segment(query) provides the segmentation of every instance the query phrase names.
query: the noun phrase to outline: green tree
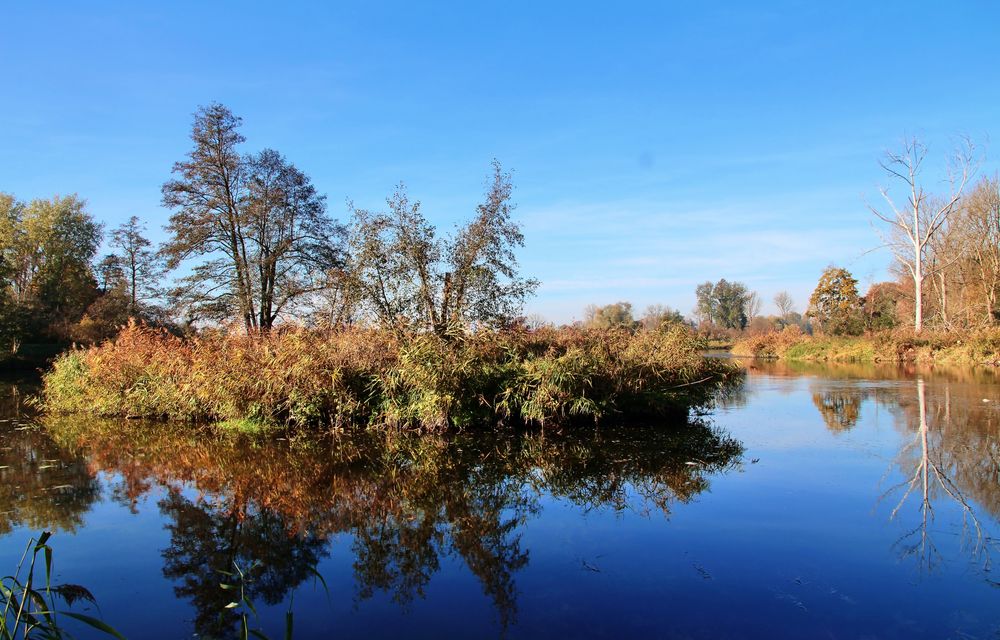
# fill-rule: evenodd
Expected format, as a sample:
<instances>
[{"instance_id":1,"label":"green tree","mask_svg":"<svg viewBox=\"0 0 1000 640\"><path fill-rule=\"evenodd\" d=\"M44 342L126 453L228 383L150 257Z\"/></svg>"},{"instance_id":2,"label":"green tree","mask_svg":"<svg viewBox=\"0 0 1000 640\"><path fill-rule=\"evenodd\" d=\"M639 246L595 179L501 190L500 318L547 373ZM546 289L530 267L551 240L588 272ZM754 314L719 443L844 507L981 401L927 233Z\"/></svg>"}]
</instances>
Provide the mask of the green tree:
<instances>
[{"instance_id":1,"label":"green tree","mask_svg":"<svg viewBox=\"0 0 1000 640\"><path fill-rule=\"evenodd\" d=\"M537 288L537 281L520 277L515 250L523 245L523 235L519 224L513 220L512 185L510 175L494 160L492 179L474 217L453 235L442 237L421 213L419 201L410 201L402 183L387 201L388 213L354 209L349 236L349 264L346 271L355 299L366 312L382 325L432 330L445 336L453 329L473 325L502 326L511 323L519 316L525 300Z\"/></svg>"},{"instance_id":2,"label":"green tree","mask_svg":"<svg viewBox=\"0 0 1000 640\"><path fill-rule=\"evenodd\" d=\"M35 200L26 205L6 194L0 197L0 271L5 309L1 323L8 343L31 339L67 337L69 327L77 321L98 294L91 262L95 256L102 237L101 228L86 210L85 201L74 195Z\"/></svg>"},{"instance_id":3,"label":"green tree","mask_svg":"<svg viewBox=\"0 0 1000 640\"><path fill-rule=\"evenodd\" d=\"M698 286L696 290L697 304L697 311L702 320L706 320L728 329L743 329L747 326L748 320L746 311L751 294L743 283L737 282L729 282L723 278L716 283L706 282Z\"/></svg>"},{"instance_id":4,"label":"green tree","mask_svg":"<svg viewBox=\"0 0 1000 640\"><path fill-rule=\"evenodd\" d=\"M619 327L632 328L636 325L633 315L631 302L618 302L603 306L589 305L585 311L585 324L590 327L603 329Z\"/></svg>"},{"instance_id":5,"label":"green tree","mask_svg":"<svg viewBox=\"0 0 1000 640\"><path fill-rule=\"evenodd\" d=\"M833 335L860 335L864 327L862 312L862 303L857 290L857 280L845 269L831 266L824 271L810 299L808 316L815 320L822 332Z\"/></svg>"}]
</instances>

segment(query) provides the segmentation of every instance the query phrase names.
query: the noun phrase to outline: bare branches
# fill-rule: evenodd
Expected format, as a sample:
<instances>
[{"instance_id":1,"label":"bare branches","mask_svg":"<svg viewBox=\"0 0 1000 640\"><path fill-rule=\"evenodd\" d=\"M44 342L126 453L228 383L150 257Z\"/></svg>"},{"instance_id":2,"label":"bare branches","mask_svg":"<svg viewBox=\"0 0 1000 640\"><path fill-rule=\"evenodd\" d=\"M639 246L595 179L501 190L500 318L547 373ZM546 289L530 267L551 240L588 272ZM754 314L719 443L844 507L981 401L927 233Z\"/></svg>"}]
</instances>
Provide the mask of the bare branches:
<instances>
[{"instance_id":1,"label":"bare branches","mask_svg":"<svg viewBox=\"0 0 1000 640\"><path fill-rule=\"evenodd\" d=\"M926 146L915 137L904 138L901 151L888 151L878 164L891 180L901 185L907 199L907 205L904 209L897 205L888 187L881 187L879 191L888 208L888 212L865 202L866 206L875 218L890 227L897 238L878 233L884 245L892 251L894 257L908 272L914 284L914 331L920 332L923 322L922 289L925 278L931 273L926 267L931 242L941 233L959 204L969 181L975 170L974 147L969 139L964 137L948 163L947 176L949 184L949 197L935 203L925 190L921 181L921 173L928 151Z\"/></svg>"},{"instance_id":2,"label":"bare branches","mask_svg":"<svg viewBox=\"0 0 1000 640\"><path fill-rule=\"evenodd\" d=\"M175 210L166 229L172 236L161 250L171 268L190 258L204 258L180 290L194 307L209 299L211 314L231 314L231 307L220 307L212 297L200 294L221 289L226 290L247 330L267 330L297 301L322 288L327 272L339 264L342 229L326 215L325 198L316 191L308 177L274 150L267 149L257 154L242 155L237 147L245 141L238 131L241 121L222 105L214 104L197 111L192 132L193 147L186 160L176 163L173 172L179 176L163 185L163 204Z\"/></svg>"},{"instance_id":3,"label":"bare branches","mask_svg":"<svg viewBox=\"0 0 1000 640\"><path fill-rule=\"evenodd\" d=\"M384 214L355 209L349 240L350 263L347 275L362 305L382 325L397 327L402 325L428 330L447 336L453 329L475 324L502 325L520 314L525 298L532 293L537 282L519 277L515 250L524 243L520 225L512 220L512 187L509 175L495 162L485 197L472 220L449 237L438 236L436 229L422 215L419 202L410 201L402 184L387 201L388 211Z\"/></svg>"}]
</instances>

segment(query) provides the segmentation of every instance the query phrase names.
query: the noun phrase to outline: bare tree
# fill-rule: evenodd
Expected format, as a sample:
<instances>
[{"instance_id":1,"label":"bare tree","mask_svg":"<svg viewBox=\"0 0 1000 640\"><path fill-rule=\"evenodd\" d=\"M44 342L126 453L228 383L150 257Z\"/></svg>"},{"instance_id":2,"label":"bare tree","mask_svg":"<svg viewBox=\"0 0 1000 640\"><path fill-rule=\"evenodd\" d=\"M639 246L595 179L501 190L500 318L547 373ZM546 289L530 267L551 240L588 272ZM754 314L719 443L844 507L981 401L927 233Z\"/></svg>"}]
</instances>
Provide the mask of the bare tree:
<instances>
[{"instance_id":1,"label":"bare tree","mask_svg":"<svg viewBox=\"0 0 1000 640\"><path fill-rule=\"evenodd\" d=\"M759 315L762 307L762 301L757 291L751 291L746 295L745 302L745 314L748 322L752 320Z\"/></svg>"},{"instance_id":2,"label":"bare tree","mask_svg":"<svg viewBox=\"0 0 1000 640\"><path fill-rule=\"evenodd\" d=\"M476 216L450 236L441 237L420 211L420 203L409 199L402 183L387 201L389 211L385 213L354 209L348 243L350 256L347 274L359 305L384 326L430 329L442 336L470 325L504 326L519 316L525 300L537 288L537 281L520 277L515 250L524 244L519 224L512 219L512 186L510 177L495 160L483 203L476 206Z\"/></svg>"},{"instance_id":3,"label":"bare tree","mask_svg":"<svg viewBox=\"0 0 1000 640\"><path fill-rule=\"evenodd\" d=\"M965 188L974 172L973 159L974 147L969 139L963 139L949 163L947 181L949 185L949 195L937 201L926 191L921 180L922 166L927 154L927 147L916 138L904 138L902 151L888 152L879 164L891 179L900 181L904 185L907 201L905 206L898 206L885 186L879 189L888 207L888 212L868 204L868 208L877 218L888 225L890 230L888 234L880 233L884 246L888 247L913 281L914 289L914 331L919 334L923 325L923 284L928 275L927 258L931 242L947 223L949 218L957 209Z\"/></svg>"},{"instance_id":4,"label":"bare tree","mask_svg":"<svg viewBox=\"0 0 1000 640\"><path fill-rule=\"evenodd\" d=\"M116 259L128 291L129 301L129 313L136 314L140 304L157 294L157 280L162 274L159 257L151 248L151 242L144 236L145 226L138 217L134 216L113 231L110 238L110 245L120 250L120 254L108 257Z\"/></svg>"},{"instance_id":5,"label":"bare tree","mask_svg":"<svg viewBox=\"0 0 1000 640\"><path fill-rule=\"evenodd\" d=\"M181 303L215 319L240 317L248 331L269 330L281 313L286 312L296 300L323 287L322 276L338 265L341 228L326 216L324 197L318 194L307 177L272 149L246 156L238 151L245 138L238 131L242 121L224 106L217 103L200 109L195 115L191 137L194 144L186 159L173 165L177 178L162 185L163 204L174 210L166 230L172 235L161 251L171 269L189 259L202 259L181 282L174 295Z\"/></svg>"},{"instance_id":6,"label":"bare tree","mask_svg":"<svg viewBox=\"0 0 1000 640\"><path fill-rule=\"evenodd\" d=\"M781 291L774 296L773 301L782 319L787 318L790 313L794 310L794 302L790 294L785 291Z\"/></svg>"}]
</instances>

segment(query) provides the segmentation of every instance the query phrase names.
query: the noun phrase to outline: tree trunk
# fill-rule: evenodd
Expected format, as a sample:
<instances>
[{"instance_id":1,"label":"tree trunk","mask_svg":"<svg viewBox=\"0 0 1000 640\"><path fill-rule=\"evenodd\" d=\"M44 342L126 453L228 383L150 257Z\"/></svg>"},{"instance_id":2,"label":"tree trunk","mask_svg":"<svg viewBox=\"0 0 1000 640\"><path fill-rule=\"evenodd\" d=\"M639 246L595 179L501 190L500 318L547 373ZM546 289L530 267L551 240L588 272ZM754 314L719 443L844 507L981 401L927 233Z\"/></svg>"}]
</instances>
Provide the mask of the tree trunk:
<instances>
[{"instance_id":1,"label":"tree trunk","mask_svg":"<svg viewBox=\"0 0 1000 640\"><path fill-rule=\"evenodd\" d=\"M914 205L914 231L912 236L914 249L913 273L912 271L914 282L914 330L915 334L919 334L922 330L923 318L922 295L922 287L924 278L922 266L922 245L917 237L919 226L918 209Z\"/></svg>"}]
</instances>

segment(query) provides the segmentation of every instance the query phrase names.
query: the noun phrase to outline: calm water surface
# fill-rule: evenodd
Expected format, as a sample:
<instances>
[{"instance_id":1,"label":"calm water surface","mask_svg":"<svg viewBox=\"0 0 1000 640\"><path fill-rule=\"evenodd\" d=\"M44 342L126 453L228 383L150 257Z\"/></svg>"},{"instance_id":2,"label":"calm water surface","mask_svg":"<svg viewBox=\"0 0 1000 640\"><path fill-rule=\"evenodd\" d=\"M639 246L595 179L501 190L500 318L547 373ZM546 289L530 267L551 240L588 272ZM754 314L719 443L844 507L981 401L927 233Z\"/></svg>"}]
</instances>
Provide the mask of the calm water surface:
<instances>
[{"instance_id":1,"label":"calm water surface","mask_svg":"<svg viewBox=\"0 0 1000 640\"><path fill-rule=\"evenodd\" d=\"M300 438L271 442L216 437L161 425L103 422L76 418L33 420L20 406L30 387L0 386L0 573L11 571L31 534L51 529L59 580L84 584L96 594L103 617L131 638L228 637L234 630L219 572L237 565L250 570L249 591L266 632L280 638L285 612L292 607L297 637L560 637L769 638L1000 638L1000 560L1000 387L993 372L958 372L750 363L746 383L697 423L551 433L409 437L344 436L320 443ZM313 577L313 568L324 577L329 592Z\"/></svg>"}]
</instances>

